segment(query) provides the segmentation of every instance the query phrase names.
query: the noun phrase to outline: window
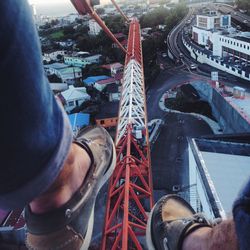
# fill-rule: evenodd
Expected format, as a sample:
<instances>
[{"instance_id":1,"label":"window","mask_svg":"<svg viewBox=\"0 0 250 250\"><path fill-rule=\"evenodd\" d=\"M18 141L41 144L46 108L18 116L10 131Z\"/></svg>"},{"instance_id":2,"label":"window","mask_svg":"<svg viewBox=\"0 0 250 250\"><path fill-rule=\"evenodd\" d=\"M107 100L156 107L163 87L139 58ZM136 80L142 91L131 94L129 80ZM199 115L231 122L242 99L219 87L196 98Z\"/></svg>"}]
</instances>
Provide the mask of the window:
<instances>
[{"instance_id":1,"label":"window","mask_svg":"<svg viewBox=\"0 0 250 250\"><path fill-rule=\"evenodd\" d=\"M68 106L74 106L74 101L70 101L69 103L68 101Z\"/></svg>"}]
</instances>

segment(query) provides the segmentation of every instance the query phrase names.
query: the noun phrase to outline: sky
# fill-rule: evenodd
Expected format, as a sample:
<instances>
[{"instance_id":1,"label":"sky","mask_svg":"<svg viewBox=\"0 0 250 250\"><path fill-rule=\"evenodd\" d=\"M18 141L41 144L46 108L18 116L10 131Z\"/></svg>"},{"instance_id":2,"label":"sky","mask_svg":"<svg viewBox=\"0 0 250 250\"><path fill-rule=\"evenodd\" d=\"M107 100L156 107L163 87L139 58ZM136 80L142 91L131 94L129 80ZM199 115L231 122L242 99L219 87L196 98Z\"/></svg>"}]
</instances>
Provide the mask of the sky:
<instances>
[{"instance_id":1,"label":"sky","mask_svg":"<svg viewBox=\"0 0 250 250\"><path fill-rule=\"evenodd\" d=\"M70 0L30 0L28 1L32 4L47 5L59 3L59 4L62 3L70 3Z\"/></svg>"},{"instance_id":2,"label":"sky","mask_svg":"<svg viewBox=\"0 0 250 250\"><path fill-rule=\"evenodd\" d=\"M66 15L70 13L76 13L76 11L72 4L70 0L29 0L27 1L31 4L35 4L37 12L37 14L45 15L50 16L61 16ZM107 0L101 0L101 4L102 3L106 1L107 3Z\"/></svg>"}]
</instances>

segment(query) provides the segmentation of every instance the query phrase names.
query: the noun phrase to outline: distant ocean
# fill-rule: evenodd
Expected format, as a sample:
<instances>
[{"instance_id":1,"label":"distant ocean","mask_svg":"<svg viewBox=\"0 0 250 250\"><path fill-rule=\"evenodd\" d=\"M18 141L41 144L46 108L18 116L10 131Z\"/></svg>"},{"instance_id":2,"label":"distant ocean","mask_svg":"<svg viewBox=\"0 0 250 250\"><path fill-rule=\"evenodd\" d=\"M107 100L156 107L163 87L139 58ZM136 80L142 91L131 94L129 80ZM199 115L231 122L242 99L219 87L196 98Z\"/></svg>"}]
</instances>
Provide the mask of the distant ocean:
<instances>
[{"instance_id":1,"label":"distant ocean","mask_svg":"<svg viewBox=\"0 0 250 250\"><path fill-rule=\"evenodd\" d=\"M38 15L53 16L57 16L57 17L66 15L72 13L76 13L76 11L72 4L70 2L68 3L59 3L41 4L37 4L35 5L36 9Z\"/></svg>"}]
</instances>

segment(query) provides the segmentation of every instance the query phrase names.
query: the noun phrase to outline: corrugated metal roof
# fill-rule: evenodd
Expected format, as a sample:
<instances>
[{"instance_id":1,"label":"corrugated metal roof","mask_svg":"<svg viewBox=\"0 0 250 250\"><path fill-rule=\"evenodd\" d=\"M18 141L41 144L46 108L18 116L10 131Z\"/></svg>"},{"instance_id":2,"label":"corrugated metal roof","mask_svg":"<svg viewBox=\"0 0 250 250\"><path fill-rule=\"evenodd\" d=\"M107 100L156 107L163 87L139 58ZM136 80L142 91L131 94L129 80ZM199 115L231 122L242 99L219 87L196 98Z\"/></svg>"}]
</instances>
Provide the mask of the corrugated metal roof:
<instances>
[{"instance_id":1,"label":"corrugated metal roof","mask_svg":"<svg viewBox=\"0 0 250 250\"><path fill-rule=\"evenodd\" d=\"M101 80L104 80L110 78L110 77L105 75L101 75L99 76L91 76L83 80L84 83L87 84L91 84Z\"/></svg>"},{"instance_id":2,"label":"corrugated metal roof","mask_svg":"<svg viewBox=\"0 0 250 250\"><path fill-rule=\"evenodd\" d=\"M70 113L69 118L73 131L75 131L86 125L89 125L90 119L90 115L88 114L81 113L77 113L75 114L71 114Z\"/></svg>"}]
</instances>

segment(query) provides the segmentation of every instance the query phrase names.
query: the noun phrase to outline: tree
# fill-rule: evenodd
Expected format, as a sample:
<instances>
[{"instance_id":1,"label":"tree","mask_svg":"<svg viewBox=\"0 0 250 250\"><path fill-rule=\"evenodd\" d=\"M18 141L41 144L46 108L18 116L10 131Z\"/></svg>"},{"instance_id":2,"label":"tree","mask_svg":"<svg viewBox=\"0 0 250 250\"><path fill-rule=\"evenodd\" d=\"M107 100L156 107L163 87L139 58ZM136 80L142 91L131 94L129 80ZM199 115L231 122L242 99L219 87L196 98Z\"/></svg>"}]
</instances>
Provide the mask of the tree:
<instances>
[{"instance_id":1,"label":"tree","mask_svg":"<svg viewBox=\"0 0 250 250\"><path fill-rule=\"evenodd\" d=\"M49 82L54 83L61 83L62 81L62 79L55 74L51 74L53 75L49 75L48 78Z\"/></svg>"},{"instance_id":2,"label":"tree","mask_svg":"<svg viewBox=\"0 0 250 250\"><path fill-rule=\"evenodd\" d=\"M96 10L97 14L101 15L104 14L105 14L105 9L103 8L97 8Z\"/></svg>"},{"instance_id":3,"label":"tree","mask_svg":"<svg viewBox=\"0 0 250 250\"><path fill-rule=\"evenodd\" d=\"M248 0L236 0L236 4L239 9L248 10L246 11L250 12L250 1Z\"/></svg>"}]
</instances>

